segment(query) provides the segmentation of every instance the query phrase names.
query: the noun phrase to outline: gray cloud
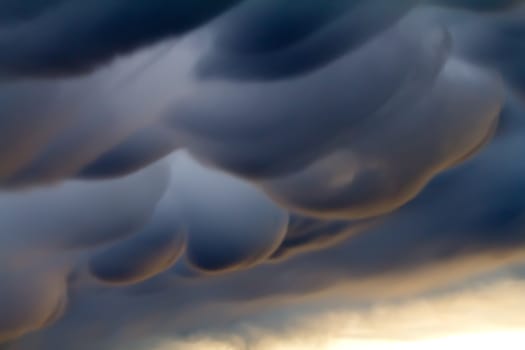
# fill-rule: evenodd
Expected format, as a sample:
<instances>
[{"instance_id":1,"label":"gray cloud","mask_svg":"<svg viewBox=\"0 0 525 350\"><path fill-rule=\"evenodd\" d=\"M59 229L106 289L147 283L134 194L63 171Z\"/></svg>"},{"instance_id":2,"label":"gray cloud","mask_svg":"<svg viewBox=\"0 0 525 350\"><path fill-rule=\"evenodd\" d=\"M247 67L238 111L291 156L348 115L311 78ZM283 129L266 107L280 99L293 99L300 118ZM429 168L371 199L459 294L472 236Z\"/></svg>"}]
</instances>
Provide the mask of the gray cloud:
<instances>
[{"instance_id":1,"label":"gray cloud","mask_svg":"<svg viewBox=\"0 0 525 350\"><path fill-rule=\"evenodd\" d=\"M46 326L57 320L64 310L67 293L67 278L72 265L71 254L80 249L86 249L129 236L149 220L156 204L166 186L168 175L167 169L159 165L144 170L128 178L97 183L70 182L56 187L23 192L2 193L0 201L1 213L0 253L2 265L0 272L2 279L0 290L0 337L3 339L21 335L26 332Z\"/></svg>"},{"instance_id":2,"label":"gray cloud","mask_svg":"<svg viewBox=\"0 0 525 350\"><path fill-rule=\"evenodd\" d=\"M334 140L348 137L359 128L364 120L369 118L396 97L407 100L409 92L417 93L415 83L421 89L431 86L433 78L440 70L448 52L447 34L439 29L420 31L406 28L392 31L354 53L348 55L319 71L301 78L269 83L252 83L244 84L216 82L204 85L174 105L172 112L168 117L168 123L177 130L179 140L195 155L229 170L251 178L275 176L297 171L338 146ZM412 73L421 82L408 80ZM291 126L295 136L290 138Z\"/></svg>"},{"instance_id":3,"label":"gray cloud","mask_svg":"<svg viewBox=\"0 0 525 350\"><path fill-rule=\"evenodd\" d=\"M175 194L178 198L181 213L188 235L187 259L192 266L207 271L218 271L253 266L267 259L279 246L284 238L288 221L288 213L273 203L262 193L248 184L224 174L212 171L197 165L186 158L179 158L176 163L173 178L175 182Z\"/></svg>"},{"instance_id":4,"label":"gray cloud","mask_svg":"<svg viewBox=\"0 0 525 350\"><path fill-rule=\"evenodd\" d=\"M434 1L430 1L436 4L479 11L489 11L508 10L518 6L524 3L522 0L483 0L479 1L473 0L461 0L457 1L453 0L436 0Z\"/></svg>"},{"instance_id":5,"label":"gray cloud","mask_svg":"<svg viewBox=\"0 0 525 350\"><path fill-rule=\"evenodd\" d=\"M404 0L394 3L382 0L338 0L329 2L310 0L295 4L274 0L267 1L254 0L244 2L233 14L225 19L224 24L215 30L216 36L212 50L199 64L198 71L202 77L223 77L241 79L274 79L303 74L321 67L350 50L357 48L379 33L388 28L403 16L419 0Z\"/></svg>"},{"instance_id":6,"label":"gray cloud","mask_svg":"<svg viewBox=\"0 0 525 350\"><path fill-rule=\"evenodd\" d=\"M199 4L189 0L181 0L174 2L155 0L145 3L141 1L122 2L118 0L85 2L81 1L32 1L19 6L10 0L7 4L2 3L2 9L7 8L7 12L0 19L0 25L4 23L0 36L0 76L18 76L38 75L51 76L85 72L120 55L128 53L140 47L190 31L241 1L237 0L208 1Z\"/></svg>"},{"instance_id":7,"label":"gray cloud","mask_svg":"<svg viewBox=\"0 0 525 350\"><path fill-rule=\"evenodd\" d=\"M489 138L496 123L502 101L502 93L497 79L463 63L451 60L445 66L427 95L413 106L396 108L387 108L359 125L356 131L350 134L333 152L302 171L288 176L267 181L263 184L277 200L293 208L315 215L356 218L385 213L403 204L416 195L432 176L464 159Z\"/></svg>"},{"instance_id":8,"label":"gray cloud","mask_svg":"<svg viewBox=\"0 0 525 350\"><path fill-rule=\"evenodd\" d=\"M23 3L0 0L0 285L0 341L10 350L57 349L115 349L146 340L224 327L288 305L311 305L320 296L369 303L434 292L525 260L522 141L525 133L523 91L521 1L387 1L305 1L300 4L257 0L212 2L178 1L127 2L33 1Z\"/></svg>"}]
</instances>

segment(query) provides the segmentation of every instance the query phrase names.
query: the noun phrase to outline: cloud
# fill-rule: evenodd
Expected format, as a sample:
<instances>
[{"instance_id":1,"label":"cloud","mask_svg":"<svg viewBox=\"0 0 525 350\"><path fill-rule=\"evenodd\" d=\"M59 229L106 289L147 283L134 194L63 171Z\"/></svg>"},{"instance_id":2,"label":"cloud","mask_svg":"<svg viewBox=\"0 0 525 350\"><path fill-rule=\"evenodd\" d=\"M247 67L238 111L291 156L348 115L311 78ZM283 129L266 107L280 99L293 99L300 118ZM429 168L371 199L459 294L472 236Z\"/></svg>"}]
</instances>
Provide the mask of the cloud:
<instances>
[{"instance_id":1,"label":"cloud","mask_svg":"<svg viewBox=\"0 0 525 350\"><path fill-rule=\"evenodd\" d=\"M276 323L277 316L316 314L319 308L351 304L350 315L363 315L358 308L401 300L406 303L394 312L388 322L410 309L412 300L494 278L525 261L523 176L524 114L520 1L422 1L356 0L286 2L256 0L211 2L179 1L172 2L72 1L0 2L0 340L8 350L59 349L116 349L129 344L148 349L167 336L168 346L190 346L184 336L231 332L231 325ZM378 333L391 334L380 326Z\"/></svg>"},{"instance_id":2,"label":"cloud","mask_svg":"<svg viewBox=\"0 0 525 350\"><path fill-rule=\"evenodd\" d=\"M67 301L66 283L60 273L55 273L37 268L29 269L10 269L6 271L4 267L0 273L2 280L2 285L0 288L0 306L2 309L2 314L0 317L0 339L8 339L18 337L30 331L33 331L45 327L51 324L59 318L65 310Z\"/></svg>"},{"instance_id":3,"label":"cloud","mask_svg":"<svg viewBox=\"0 0 525 350\"><path fill-rule=\"evenodd\" d=\"M202 85L176 103L166 118L169 125L176 130L180 141L193 154L211 163L249 178L274 177L299 170L340 145L336 140L347 137L358 131L364 120L371 117L398 94L400 99L407 98L418 83L427 89L445 61L448 51L447 34L438 28L414 32L411 27L411 32L397 30L389 32L361 49L334 62L321 70L298 78L275 82L239 84L235 82L215 82ZM421 81L407 81L411 73Z\"/></svg>"},{"instance_id":4,"label":"cloud","mask_svg":"<svg viewBox=\"0 0 525 350\"><path fill-rule=\"evenodd\" d=\"M518 312L523 305L522 296L523 282L504 281L499 283L469 289L465 291L448 293L438 297L417 299L397 304L382 304L359 311L344 308L316 311L313 320L308 312L292 316L293 320L285 329L269 326L256 326L250 324L233 328L230 336L210 333L170 340L166 339L157 340L152 348L156 350L201 349L209 348L234 350L241 349L333 349L347 348L366 349L414 349L423 348L438 349L446 345L452 347L462 346L468 344L472 346L504 346L508 349L518 349L523 335L523 316Z\"/></svg>"},{"instance_id":5,"label":"cloud","mask_svg":"<svg viewBox=\"0 0 525 350\"><path fill-rule=\"evenodd\" d=\"M485 143L494 128L503 100L502 85L498 77L456 59L447 59L449 40L447 33L439 28L414 32L414 26L405 23L408 28L402 26L319 71L301 78L274 83L241 84L231 83L214 83L195 91L195 96L184 100L174 107L168 123L180 133L180 140L193 154L227 170L257 181L272 198L288 208L309 215L348 219L367 217L386 213L402 205L415 196L434 175L454 165Z\"/></svg>"},{"instance_id":6,"label":"cloud","mask_svg":"<svg viewBox=\"0 0 525 350\"><path fill-rule=\"evenodd\" d=\"M271 80L303 74L321 67L351 50L357 48L395 23L415 4L418 0L406 0L398 1L394 4L381 0L353 1L339 0L329 2L310 0L295 4L284 3L278 0L263 1L259 0L245 2L226 18L223 25L214 30L216 38L209 54L205 55L198 67L199 74L204 78L221 77L245 80Z\"/></svg>"},{"instance_id":7,"label":"cloud","mask_svg":"<svg viewBox=\"0 0 525 350\"><path fill-rule=\"evenodd\" d=\"M203 24L240 1L241 0L226 0L201 4L186 0L169 3L161 0L156 0L145 3L139 2L125 3L118 0L89 2L49 0L47 1L31 1L25 5L17 5L10 1L1 7L9 9L0 19L3 27L0 36L0 75L9 77L26 76L53 76L86 72L120 55L127 54L140 47L183 34Z\"/></svg>"},{"instance_id":8,"label":"cloud","mask_svg":"<svg viewBox=\"0 0 525 350\"><path fill-rule=\"evenodd\" d=\"M489 11L508 10L523 4L524 2L521 0L485 0L481 1L465 0L456 1L452 0L436 0L432 2L440 5L444 5L454 7L463 8L471 10L482 11Z\"/></svg>"},{"instance_id":9,"label":"cloud","mask_svg":"<svg viewBox=\"0 0 525 350\"><path fill-rule=\"evenodd\" d=\"M152 223L143 228L140 233L124 241L120 242L93 255L89 261L89 271L98 279L105 282L117 284L134 284L148 279L162 272L171 266L179 257L183 253L185 238L180 232L181 228L176 225L173 221L166 217L157 218L157 215L167 215L160 214L156 211L152 219Z\"/></svg>"},{"instance_id":10,"label":"cloud","mask_svg":"<svg viewBox=\"0 0 525 350\"><path fill-rule=\"evenodd\" d=\"M174 135L167 130L159 126L156 125L139 130L117 145L101 155L92 162L87 165L79 172L78 176L82 178L93 179L112 177L118 177L132 173L166 156L175 150L177 146Z\"/></svg>"},{"instance_id":11,"label":"cloud","mask_svg":"<svg viewBox=\"0 0 525 350\"><path fill-rule=\"evenodd\" d=\"M4 147L1 152L0 187L5 188L20 188L59 182L72 177L104 178L126 175L138 170L158 160L178 147L169 131L157 124L163 110L169 107L172 100L191 89L187 73L193 54L192 46L182 41L176 49L171 43L162 44L144 52L139 52L91 75L58 79L17 80L0 84L0 99L5 102L1 106L2 115L0 122L3 127L1 133ZM172 61L177 56L177 63Z\"/></svg>"},{"instance_id":12,"label":"cloud","mask_svg":"<svg viewBox=\"0 0 525 350\"><path fill-rule=\"evenodd\" d=\"M57 187L35 190L29 193L23 192L2 193L0 201L1 217L0 253L2 265L0 272L2 283L0 289L0 340L9 339L49 325L58 319L65 311L68 292L68 276L74 265L74 252L82 249L86 249L129 236L148 221L160 196L166 185L167 177L167 169L159 165L142 171L127 178L96 183L70 182Z\"/></svg>"},{"instance_id":13,"label":"cloud","mask_svg":"<svg viewBox=\"0 0 525 350\"><path fill-rule=\"evenodd\" d=\"M302 171L283 177L265 181L263 186L279 201L292 208L309 214L340 218L359 218L382 214L398 207L414 197L435 174L454 165L477 149L488 140L496 124L502 102L502 93L496 79L460 62L449 61L443 69L428 94L414 106L402 107L399 111L388 107L363 122L333 151Z\"/></svg>"},{"instance_id":14,"label":"cloud","mask_svg":"<svg viewBox=\"0 0 525 350\"><path fill-rule=\"evenodd\" d=\"M187 258L190 264L205 271L219 271L252 266L264 261L280 246L286 232L288 220L288 213L273 203L262 193L248 184L217 172L204 168L185 157L177 159L173 176L175 196L178 196L181 214L188 236Z\"/></svg>"}]
</instances>

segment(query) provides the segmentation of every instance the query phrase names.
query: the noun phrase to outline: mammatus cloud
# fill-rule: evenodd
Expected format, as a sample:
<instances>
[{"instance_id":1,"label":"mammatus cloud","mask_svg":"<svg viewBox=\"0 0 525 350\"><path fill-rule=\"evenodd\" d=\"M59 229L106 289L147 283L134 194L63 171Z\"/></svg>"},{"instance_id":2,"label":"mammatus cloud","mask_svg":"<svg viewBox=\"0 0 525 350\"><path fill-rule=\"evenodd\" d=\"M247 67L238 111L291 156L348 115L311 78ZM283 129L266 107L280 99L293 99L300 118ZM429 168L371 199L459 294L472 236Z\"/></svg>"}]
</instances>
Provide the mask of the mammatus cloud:
<instances>
[{"instance_id":1,"label":"mammatus cloud","mask_svg":"<svg viewBox=\"0 0 525 350\"><path fill-rule=\"evenodd\" d=\"M7 0L2 5L3 14L0 18L0 24L3 28L0 37L0 45L2 53L0 57L0 75L8 77L42 75L49 76L79 73L92 70L98 65L120 55L126 54L140 47L183 34L196 28L242 0L207 1L196 3L190 0L181 0L174 2L167 2L163 0L123 2L119 0L86 2L79 0L72 1L54 0L31 0L22 5L12 0Z\"/></svg>"},{"instance_id":2,"label":"mammatus cloud","mask_svg":"<svg viewBox=\"0 0 525 350\"><path fill-rule=\"evenodd\" d=\"M525 171L522 150L525 138L522 50L524 6L521 1L311 0L295 3L275 0L215 1L0 1L0 342L9 350L56 349L113 349L147 340L168 339L169 346L191 346L181 338L193 333L229 331L227 326L247 320L263 325L287 305L293 313L330 300L360 306L425 295L506 269L525 260L523 178Z\"/></svg>"},{"instance_id":3,"label":"mammatus cloud","mask_svg":"<svg viewBox=\"0 0 525 350\"><path fill-rule=\"evenodd\" d=\"M309 0L295 4L278 0L262 1L244 1L230 16L225 17L223 24L214 29L215 37L213 48L209 54L205 55L197 68L202 77L227 77L237 79L273 80L302 74L322 67L347 52L358 48L376 35L391 26L419 1L415 0L402 0L392 4L381 0L362 1L358 0L339 0L328 2L317 0ZM272 25L268 26L270 20Z\"/></svg>"},{"instance_id":4,"label":"mammatus cloud","mask_svg":"<svg viewBox=\"0 0 525 350\"><path fill-rule=\"evenodd\" d=\"M523 4L523 0L483 0L479 1L471 0L461 0L457 1L447 0L436 0L430 2L436 4L443 5L477 11L486 11L509 10L515 8Z\"/></svg>"}]
</instances>

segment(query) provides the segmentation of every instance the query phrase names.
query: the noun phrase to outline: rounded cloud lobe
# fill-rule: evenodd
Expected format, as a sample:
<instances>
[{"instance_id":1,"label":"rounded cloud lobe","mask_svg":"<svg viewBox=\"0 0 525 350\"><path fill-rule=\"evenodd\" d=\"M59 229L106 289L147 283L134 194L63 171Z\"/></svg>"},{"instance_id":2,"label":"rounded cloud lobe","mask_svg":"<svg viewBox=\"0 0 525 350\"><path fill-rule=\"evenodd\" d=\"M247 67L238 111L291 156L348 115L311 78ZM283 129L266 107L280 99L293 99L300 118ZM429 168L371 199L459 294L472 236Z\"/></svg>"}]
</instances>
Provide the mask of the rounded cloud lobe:
<instances>
[{"instance_id":1,"label":"rounded cloud lobe","mask_svg":"<svg viewBox=\"0 0 525 350\"><path fill-rule=\"evenodd\" d=\"M525 134L522 56L523 1L311 0L296 3L276 0L182 1L32 1L0 0L0 320L0 341L9 349L110 349L132 343L136 337L151 338L214 328L295 302L308 303L320 294L341 293L350 299L371 302L433 291L523 261L525 252L522 147Z\"/></svg>"},{"instance_id":2,"label":"rounded cloud lobe","mask_svg":"<svg viewBox=\"0 0 525 350\"><path fill-rule=\"evenodd\" d=\"M174 196L178 197L180 210L188 235L187 258L189 263L198 269L212 272L253 266L266 260L280 245L285 236L288 220L288 213L272 202L260 191L246 183L229 176L212 171L186 159L177 159L173 176L175 189Z\"/></svg>"}]
</instances>

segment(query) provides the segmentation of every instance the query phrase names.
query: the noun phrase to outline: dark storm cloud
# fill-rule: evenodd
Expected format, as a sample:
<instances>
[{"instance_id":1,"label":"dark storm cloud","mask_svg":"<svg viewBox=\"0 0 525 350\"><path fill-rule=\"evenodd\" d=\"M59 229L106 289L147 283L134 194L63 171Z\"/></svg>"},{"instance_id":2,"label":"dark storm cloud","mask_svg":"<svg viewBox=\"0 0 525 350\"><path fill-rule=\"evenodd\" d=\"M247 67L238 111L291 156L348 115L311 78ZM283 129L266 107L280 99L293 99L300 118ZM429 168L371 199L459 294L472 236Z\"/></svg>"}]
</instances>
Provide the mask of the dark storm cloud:
<instances>
[{"instance_id":1,"label":"dark storm cloud","mask_svg":"<svg viewBox=\"0 0 525 350\"><path fill-rule=\"evenodd\" d=\"M138 131L116 146L101 155L93 162L89 164L80 171L79 177L91 179L122 176L138 170L153 162L158 160L172 152L177 146L173 133L161 127L155 126L151 126Z\"/></svg>"},{"instance_id":2,"label":"dark storm cloud","mask_svg":"<svg viewBox=\"0 0 525 350\"><path fill-rule=\"evenodd\" d=\"M153 213L148 222L137 233L126 239L115 243L108 247L103 247L89 257L87 264L88 270L95 278L106 283L123 285L141 282L162 272L172 266L183 253L186 246L187 237L181 219L176 212L177 199L173 182L170 180L164 193L156 205ZM82 277L76 275L77 279Z\"/></svg>"},{"instance_id":3,"label":"dark storm cloud","mask_svg":"<svg viewBox=\"0 0 525 350\"><path fill-rule=\"evenodd\" d=\"M502 260L516 252L523 252L525 200L523 196L525 189L521 180L524 171L521 148L524 142L525 128L523 103L511 95L501 117L501 122L494 141L478 155L457 168L439 176L414 200L396 212L371 223L370 228L360 228L337 247L290 260L289 267L294 266L295 273L304 268L305 276L311 274L313 270L337 272L335 276L371 277L377 274L401 271L406 272L439 262L455 260L487 252L494 261ZM357 222L327 222L311 220L303 227L306 232L313 224L321 234L358 227ZM304 218L297 221L304 225ZM324 263L329 264L321 269ZM290 276L298 275L290 272Z\"/></svg>"},{"instance_id":4,"label":"dark storm cloud","mask_svg":"<svg viewBox=\"0 0 525 350\"><path fill-rule=\"evenodd\" d=\"M523 0L431 0L430 3L447 6L479 11L487 11L508 10L518 6L525 3Z\"/></svg>"},{"instance_id":5,"label":"dark storm cloud","mask_svg":"<svg viewBox=\"0 0 525 350\"><path fill-rule=\"evenodd\" d=\"M500 71L514 89L518 89L522 95L525 90L525 70L522 64L525 54L525 49L523 45L523 39L525 36L525 25L523 21L525 14L525 8L522 7L511 14L477 20L471 17L464 18L464 21L455 23L451 26L453 34L457 43L457 51L471 60L478 63Z\"/></svg>"},{"instance_id":6,"label":"dark storm cloud","mask_svg":"<svg viewBox=\"0 0 525 350\"><path fill-rule=\"evenodd\" d=\"M459 60L447 58L449 42L448 34L440 28L413 31L419 27L409 21L352 53L307 76L282 82L238 84L234 83L210 83L174 107L169 123L177 130L179 138L192 153L227 170L249 178L255 178L272 198L287 207L309 215L343 218L360 218L382 214L398 207L414 197L434 175L468 156L488 139L497 120L502 101L502 85L498 77ZM290 138L290 127L293 127L294 136Z\"/></svg>"},{"instance_id":7,"label":"dark storm cloud","mask_svg":"<svg viewBox=\"0 0 525 350\"><path fill-rule=\"evenodd\" d=\"M277 201L298 210L313 214L340 217L365 217L384 213L403 204L416 195L432 176L462 160L487 141L496 123L502 99L498 81L461 62L449 61L440 73L434 85L424 98L413 106L403 107L399 110L388 109L379 113L368 122L363 122L353 134L329 155L312 164L303 171L265 182L264 186Z\"/></svg>"},{"instance_id":8,"label":"dark storm cloud","mask_svg":"<svg viewBox=\"0 0 525 350\"><path fill-rule=\"evenodd\" d=\"M182 252L184 247L184 236L177 232L179 228L160 219L154 217L151 224L142 230L140 234L106 249L96 254L90 259L89 266L91 273L97 278L108 283L121 284L133 284L147 279L159 273L168 268L178 259Z\"/></svg>"},{"instance_id":9,"label":"dark storm cloud","mask_svg":"<svg viewBox=\"0 0 525 350\"><path fill-rule=\"evenodd\" d=\"M159 164L123 179L102 181L97 183L69 182L53 188L46 188L25 192L2 193L0 200L1 213L0 224L0 277L2 282L0 286L0 340L8 339L51 324L59 318L65 309L67 290L67 277L74 262L69 255L80 249L87 249L130 236L144 225L150 218L158 201L167 185L168 173L167 168ZM118 258L114 261L118 266Z\"/></svg>"},{"instance_id":10,"label":"dark storm cloud","mask_svg":"<svg viewBox=\"0 0 525 350\"><path fill-rule=\"evenodd\" d=\"M446 32L436 28L416 31L398 28L371 42L363 48L340 59L314 73L299 78L275 82L238 84L234 82L216 82L205 84L191 94L175 104L167 122L179 133L178 138L194 155L248 178L261 178L281 175L299 170L334 148L334 141L347 137L358 131L363 121L369 118L396 97L409 103L410 99L431 86L447 57L449 44ZM289 135L293 129L294 136Z\"/></svg>"},{"instance_id":11,"label":"dark storm cloud","mask_svg":"<svg viewBox=\"0 0 525 350\"><path fill-rule=\"evenodd\" d=\"M522 9L519 1L431 1L432 7L423 6L420 1L354 0L288 2L275 0L217 1L39 1L19 2L0 0L0 221L0 341L10 341L9 350L126 348L138 339L196 331L250 317L296 299L304 302L335 289L356 300L374 301L433 290L510 263L524 260L523 142L525 138L522 55Z\"/></svg>"},{"instance_id":12,"label":"dark storm cloud","mask_svg":"<svg viewBox=\"0 0 525 350\"><path fill-rule=\"evenodd\" d=\"M523 181L519 180L523 177L522 147L525 130L523 120L525 113L522 103L511 97L502 115L502 122L494 142L478 155L461 166L436 178L417 198L392 215L382 218L380 224L356 234L338 247L328 251L318 253L317 263L332 261L328 270L333 271L341 267L340 273L346 276L372 276L376 274L415 269L425 265L488 252L493 260L504 259L515 251L522 250L525 237L523 233L525 205ZM315 258L302 257L296 260L296 268L302 268L303 264L313 267L317 266ZM328 233L331 224L325 223ZM349 222L347 227L351 228L354 224Z\"/></svg>"},{"instance_id":13,"label":"dark storm cloud","mask_svg":"<svg viewBox=\"0 0 525 350\"><path fill-rule=\"evenodd\" d=\"M168 184L169 172L165 165L158 164L122 179L97 182L86 182L72 181L56 186L35 189L28 192L21 191L3 192L0 198L0 225L2 233L0 240L5 241L8 247L10 241L22 241L24 245L39 248L78 248L110 241L125 237L148 221Z\"/></svg>"},{"instance_id":14,"label":"dark storm cloud","mask_svg":"<svg viewBox=\"0 0 525 350\"><path fill-rule=\"evenodd\" d=\"M388 28L406 13L419 0L404 0L393 2L381 0L339 0L333 1L311 0L296 2L251 0L244 3L216 29L216 38L211 50L199 64L198 71L201 76L206 77L264 80L300 75L321 67L352 49L359 47L375 35Z\"/></svg>"},{"instance_id":15,"label":"dark storm cloud","mask_svg":"<svg viewBox=\"0 0 525 350\"><path fill-rule=\"evenodd\" d=\"M186 82L187 72L193 53L188 45L181 43L176 49L171 45L159 45L145 52L140 52L98 71L92 75L49 80L28 80L4 81L0 83L0 123L1 127L0 136L2 147L0 151L0 187L5 188L19 188L58 182L70 177L105 178L129 174L163 157L177 147L174 139L167 130L156 122L165 108L191 85Z\"/></svg>"},{"instance_id":16,"label":"dark storm cloud","mask_svg":"<svg viewBox=\"0 0 525 350\"><path fill-rule=\"evenodd\" d=\"M0 340L18 337L30 331L48 326L60 318L65 310L67 299L67 293L66 284L60 273L56 273L37 268L4 271L6 267L3 267L0 276L2 283L0 287L0 307L2 311L0 318Z\"/></svg>"},{"instance_id":17,"label":"dark storm cloud","mask_svg":"<svg viewBox=\"0 0 525 350\"><path fill-rule=\"evenodd\" d=\"M50 9L64 2L64 0L30 0L22 2L15 0L1 0L2 11L0 13L0 23L5 26L6 24L13 24L13 22L28 20L33 19Z\"/></svg>"},{"instance_id":18,"label":"dark storm cloud","mask_svg":"<svg viewBox=\"0 0 525 350\"><path fill-rule=\"evenodd\" d=\"M60 90L55 83L48 82L19 81L21 82L0 82L0 110L1 140L0 157L1 161L0 170L0 178L3 180L35 155L38 151L49 139L52 135L66 123L66 115L64 106L58 107L56 101L59 100Z\"/></svg>"},{"instance_id":19,"label":"dark storm cloud","mask_svg":"<svg viewBox=\"0 0 525 350\"><path fill-rule=\"evenodd\" d=\"M284 241L274 253L271 259L282 259L294 255L335 245L364 230L379 224L379 220L369 219L371 220L358 220L354 221L342 220L326 220L296 215L291 216Z\"/></svg>"},{"instance_id":20,"label":"dark storm cloud","mask_svg":"<svg viewBox=\"0 0 525 350\"><path fill-rule=\"evenodd\" d=\"M431 285L440 285L454 276L471 257L482 256L467 271L481 271L485 268L503 263L514 256L523 253L524 228L523 171L522 150L525 131L523 117L525 112L520 102L512 98L503 113L501 125L493 142L477 156L461 166L437 178L411 203L367 229L353 232L347 239L328 249L322 250L312 246L297 255L276 263L264 264L250 270L211 277L202 277L190 283L166 273L144 283L141 288L146 294L123 290L94 295L88 292L77 296L70 315L55 328L21 342L21 349L32 349L33 343L44 339L49 348L82 337L84 326L95 320L106 320L103 325L98 323L101 333L109 335L116 331L113 315L119 315L118 320L128 320L131 329L141 329L148 334L169 334L175 330L183 332L202 327L218 327L241 316L256 313L270 305L278 305L294 296L308 295L335 285L346 286L347 294L362 298L376 298L405 290L418 289L418 279L401 279L413 272L422 271L442 263L453 262L453 267L420 279ZM313 224L318 226L320 235L340 230L345 226L344 222L326 222L296 218L291 221L290 229L295 231L294 236L309 231ZM99 345L103 349L110 349L117 344L128 344L132 335L123 335L121 341L94 340L89 346ZM136 308L129 308L127 303L119 302L125 295L133 295ZM381 282L368 285L367 280L376 278ZM355 228L355 223L346 222L347 229ZM98 305L98 310L87 305Z\"/></svg>"},{"instance_id":21,"label":"dark storm cloud","mask_svg":"<svg viewBox=\"0 0 525 350\"><path fill-rule=\"evenodd\" d=\"M0 75L9 77L37 75L53 76L87 71L119 55L125 54L144 45L151 44L189 31L201 25L241 1L239 0L202 1L184 0L171 1L155 0L145 2L141 0L124 1L120 0L70 1L29 1L25 6L4 0L0 5L8 10L0 19Z\"/></svg>"},{"instance_id":22,"label":"dark storm cloud","mask_svg":"<svg viewBox=\"0 0 525 350\"><path fill-rule=\"evenodd\" d=\"M270 201L263 193L244 182L223 174L204 168L184 157L179 157L176 162L173 177L176 194L179 198L181 215L188 234L187 258L190 264L198 269L210 272L250 267L267 259L280 245L285 234L288 221L288 213Z\"/></svg>"},{"instance_id":23,"label":"dark storm cloud","mask_svg":"<svg viewBox=\"0 0 525 350\"><path fill-rule=\"evenodd\" d=\"M21 349L32 349L33 341L44 341L50 347L81 338L85 326L96 320L107 320L97 324L103 334L111 334L116 330L113 315L135 327L157 334L167 334L176 330L183 332L200 327L214 327L247 313L287 300L289 295L303 295L341 284L359 296L395 293L402 289L420 288L407 281L400 286L390 285L397 279L389 280L388 276L413 272L451 261L459 271L469 256L487 255L483 261L489 266L496 265L508 258L523 251L523 212L525 203L522 199L522 162L520 157L524 132L523 109L517 101L511 100L504 111L501 125L494 142L477 156L458 168L435 179L416 200L367 229L359 229L332 248L321 250L314 246L307 246L301 254L275 263L261 265L253 269L212 277L202 276L190 284L168 272L142 284L141 289L150 293L131 293L137 308L129 308L129 304L120 301L128 292L122 290L93 295L87 291L76 297L70 313L57 327L21 342ZM320 236L346 228L351 230L355 222L324 222L313 220L293 219L290 228L290 235L306 235L313 225L318 225ZM447 272L432 274L430 284L455 278L448 268ZM89 345L110 349L117 344L100 339L91 341ZM380 289L375 285L367 286L366 281L370 278L385 278ZM206 322L202 318L202 311L207 313ZM484 265L477 262L481 271Z\"/></svg>"}]
</instances>

